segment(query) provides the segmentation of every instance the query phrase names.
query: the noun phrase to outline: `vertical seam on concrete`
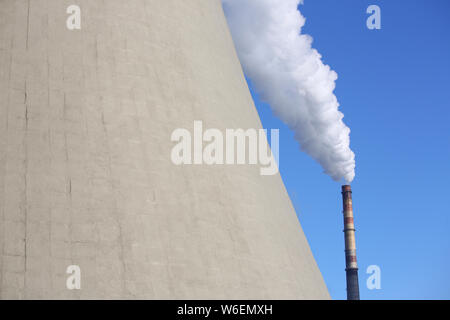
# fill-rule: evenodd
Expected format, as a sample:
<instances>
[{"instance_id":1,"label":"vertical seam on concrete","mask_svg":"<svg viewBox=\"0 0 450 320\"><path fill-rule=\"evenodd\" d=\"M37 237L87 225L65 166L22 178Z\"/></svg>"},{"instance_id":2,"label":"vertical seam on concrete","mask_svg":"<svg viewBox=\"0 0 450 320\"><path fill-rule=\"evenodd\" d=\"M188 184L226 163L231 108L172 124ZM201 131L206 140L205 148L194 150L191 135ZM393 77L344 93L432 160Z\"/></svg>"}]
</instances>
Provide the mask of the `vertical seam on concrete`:
<instances>
[{"instance_id":1,"label":"vertical seam on concrete","mask_svg":"<svg viewBox=\"0 0 450 320\"><path fill-rule=\"evenodd\" d=\"M72 250L73 249L72 245L73 243L72 238L72 197L71 193L68 193L68 199L70 204L69 208L65 207L64 206L64 210L69 210L68 217L69 217L68 228L69 239L70 247L70 260L72 265L74 264ZM65 129L64 130L64 149L65 153L66 163L67 165L69 162L68 148L67 139L67 133ZM66 94L67 93L63 92L63 121L65 124L66 116ZM66 182L65 188L67 188L67 180L71 181L70 172L69 173L68 168L66 165L65 172L66 170L65 179L65 184ZM63 82L64 80L64 71L63 73ZM64 69L64 64L63 67Z\"/></svg>"},{"instance_id":2,"label":"vertical seam on concrete","mask_svg":"<svg viewBox=\"0 0 450 320\"><path fill-rule=\"evenodd\" d=\"M23 140L25 156L24 163L24 176L25 192L24 197L25 195L24 210L24 230L25 228L24 235L24 296L26 299L27 275L27 226L28 204L28 182L27 178L28 164L28 148L27 144L28 132L28 103L27 86L27 82L25 79L25 91L24 95L25 115L25 131Z\"/></svg>"},{"instance_id":3,"label":"vertical seam on concrete","mask_svg":"<svg viewBox=\"0 0 450 320\"><path fill-rule=\"evenodd\" d=\"M168 275L168 287L170 294L171 296L175 290L174 289L171 278L170 274L169 260L170 262L168 251L168 246L162 240L161 249L167 262L165 265L166 274ZM146 18L146 20L151 20L148 15L149 10L147 4L148 2L145 0L143 0L144 8L144 15ZM156 79L157 81L160 86L161 82L158 72L157 73L155 69L155 74ZM195 200L193 206L195 207L198 201L197 200L197 195L198 194L194 193ZM160 227L158 227L158 234L160 238L161 240L162 238L160 234ZM152 284L152 289L156 297L156 293Z\"/></svg>"},{"instance_id":4,"label":"vertical seam on concrete","mask_svg":"<svg viewBox=\"0 0 450 320\"><path fill-rule=\"evenodd\" d=\"M46 30L47 32L45 40L46 40L46 51L47 73L47 110L51 109L50 108L50 73L49 50L49 35L50 31L49 16L49 11L48 2L46 2ZM52 211L52 207L51 202L52 196L50 196L48 203L48 228L49 250L49 259L52 263L53 258L52 255L52 219L51 215ZM47 126L48 141L49 161L48 166L49 164L49 176L51 173L51 161L52 157L51 152L51 134L50 125L51 121L49 113L47 112ZM49 271L50 275L50 283L53 290L53 279L51 274L53 271L53 267L51 262Z\"/></svg>"},{"instance_id":5,"label":"vertical seam on concrete","mask_svg":"<svg viewBox=\"0 0 450 320\"><path fill-rule=\"evenodd\" d=\"M127 294L126 277L126 265L124 259L124 252L123 235L121 222L120 218L120 214L117 206L117 202L114 197L114 209L116 218L116 222L118 226L119 230L120 259L123 271L122 276L121 282L123 295ZM108 142L106 146L108 150L108 167L111 185L114 194L113 172L111 165L111 150ZM103 130L105 135L106 141L109 141L108 136L108 132L106 126L104 115L104 109L102 101L100 104L101 108L101 119ZM95 39L96 55L96 60L97 76L98 74L98 62L99 58L98 53L98 39L96 35Z\"/></svg>"},{"instance_id":6,"label":"vertical seam on concrete","mask_svg":"<svg viewBox=\"0 0 450 320\"><path fill-rule=\"evenodd\" d=\"M3 279L4 265L3 261L4 257L6 240L5 239L5 206L6 184L6 172L8 159L7 154L8 156L7 149L6 151L4 167L3 168L4 175L3 188L3 201L1 210L2 214L2 226L1 230L2 230L1 236L3 237L2 247L1 255L2 253L2 258L0 261L0 299L2 299L3 293ZM11 82L12 64L12 60L13 54L12 56L13 42L13 37L11 37L9 54L10 56L9 62L8 83L8 96L6 106L5 105L6 110L5 114L6 118L6 126L5 130L6 138L6 143L5 148L8 148L9 142L8 144L9 130L9 110L11 91L9 87Z\"/></svg>"},{"instance_id":7,"label":"vertical seam on concrete","mask_svg":"<svg viewBox=\"0 0 450 320\"><path fill-rule=\"evenodd\" d=\"M29 32L29 25L30 9L30 0L28 0L27 18L27 26L26 43L26 50L28 50L28 46Z\"/></svg>"}]
</instances>

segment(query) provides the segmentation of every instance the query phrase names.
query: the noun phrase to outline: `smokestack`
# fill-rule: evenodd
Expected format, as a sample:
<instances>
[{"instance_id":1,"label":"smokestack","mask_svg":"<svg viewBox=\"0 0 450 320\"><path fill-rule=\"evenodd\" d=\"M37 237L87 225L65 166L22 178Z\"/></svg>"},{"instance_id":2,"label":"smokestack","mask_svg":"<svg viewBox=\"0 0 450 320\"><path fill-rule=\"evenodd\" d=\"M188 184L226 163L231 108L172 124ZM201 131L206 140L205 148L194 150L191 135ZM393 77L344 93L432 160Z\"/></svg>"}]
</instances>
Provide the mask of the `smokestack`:
<instances>
[{"instance_id":1,"label":"smokestack","mask_svg":"<svg viewBox=\"0 0 450 320\"><path fill-rule=\"evenodd\" d=\"M359 292L358 275L358 271L356 255L355 232L352 204L352 191L350 185L342 185L343 211L344 223L345 245L346 269L347 295L347 300L360 300Z\"/></svg>"}]
</instances>

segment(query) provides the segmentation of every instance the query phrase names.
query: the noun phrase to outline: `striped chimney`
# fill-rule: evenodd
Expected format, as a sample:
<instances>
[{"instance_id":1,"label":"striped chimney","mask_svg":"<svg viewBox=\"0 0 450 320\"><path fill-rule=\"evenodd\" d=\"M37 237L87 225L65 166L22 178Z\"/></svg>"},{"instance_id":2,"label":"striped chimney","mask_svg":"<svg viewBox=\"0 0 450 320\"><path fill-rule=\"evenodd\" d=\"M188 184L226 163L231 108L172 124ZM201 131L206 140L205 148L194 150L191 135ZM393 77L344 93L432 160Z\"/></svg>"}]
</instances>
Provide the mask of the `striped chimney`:
<instances>
[{"instance_id":1,"label":"striped chimney","mask_svg":"<svg viewBox=\"0 0 450 320\"><path fill-rule=\"evenodd\" d=\"M352 191L350 185L342 185L343 211L344 223L345 245L346 269L347 295L347 300L359 300L360 298L359 294L358 273L358 269L356 255L355 233L355 229L353 216L352 201Z\"/></svg>"}]
</instances>

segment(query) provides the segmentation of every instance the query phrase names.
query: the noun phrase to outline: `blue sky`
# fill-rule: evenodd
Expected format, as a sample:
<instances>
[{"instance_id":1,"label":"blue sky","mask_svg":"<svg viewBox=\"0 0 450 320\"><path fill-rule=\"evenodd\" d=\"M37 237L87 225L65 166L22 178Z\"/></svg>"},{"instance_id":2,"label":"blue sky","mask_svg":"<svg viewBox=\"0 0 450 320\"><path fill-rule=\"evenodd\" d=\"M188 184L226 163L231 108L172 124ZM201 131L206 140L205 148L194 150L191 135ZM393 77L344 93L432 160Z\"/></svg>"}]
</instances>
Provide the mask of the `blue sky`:
<instances>
[{"instance_id":1,"label":"blue sky","mask_svg":"<svg viewBox=\"0 0 450 320\"><path fill-rule=\"evenodd\" d=\"M335 92L345 116L344 121L351 129L351 147L356 155L356 177L352 184L353 191L361 299L450 299L450 108L450 1L438 0L355 1L351 0L305 0L300 9L307 20L302 32L314 37L313 47L322 54L324 63L330 65L339 75ZM317 163L300 151L291 131L271 113L270 107L259 100L248 80L264 128L280 128L280 171L332 298L345 299L345 268L341 194L339 184L331 180ZM382 30L368 30L366 26L366 8L373 3L381 7ZM381 269L381 290L368 290L366 285L368 265L378 265Z\"/></svg>"}]
</instances>

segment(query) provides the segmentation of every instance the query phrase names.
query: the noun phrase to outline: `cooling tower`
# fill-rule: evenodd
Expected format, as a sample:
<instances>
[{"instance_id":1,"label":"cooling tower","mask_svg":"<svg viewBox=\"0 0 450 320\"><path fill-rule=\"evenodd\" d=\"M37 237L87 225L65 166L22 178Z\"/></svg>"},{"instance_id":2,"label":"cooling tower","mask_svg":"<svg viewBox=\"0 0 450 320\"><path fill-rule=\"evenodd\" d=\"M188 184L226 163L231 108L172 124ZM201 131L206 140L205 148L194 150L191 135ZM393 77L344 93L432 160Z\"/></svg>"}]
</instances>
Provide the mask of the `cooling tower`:
<instances>
[{"instance_id":1,"label":"cooling tower","mask_svg":"<svg viewBox=\"0 0 450 320\"><path fill-rule=\"evenodd\" d=\"M171 160L171 133L178 128L192 129L195 120L202 120L204 126L221 130L228 128L262 128L240 65L219 0L0 0L0 294L3 299L265 299L329 299L327 290L279 174L263 177L256 165L175 165ZM81 7L81 29L68 30L66 24L70 4ZM81 287L69 291L67 267L72 265L79 266Z\"/></svg>"}]
</instances>

